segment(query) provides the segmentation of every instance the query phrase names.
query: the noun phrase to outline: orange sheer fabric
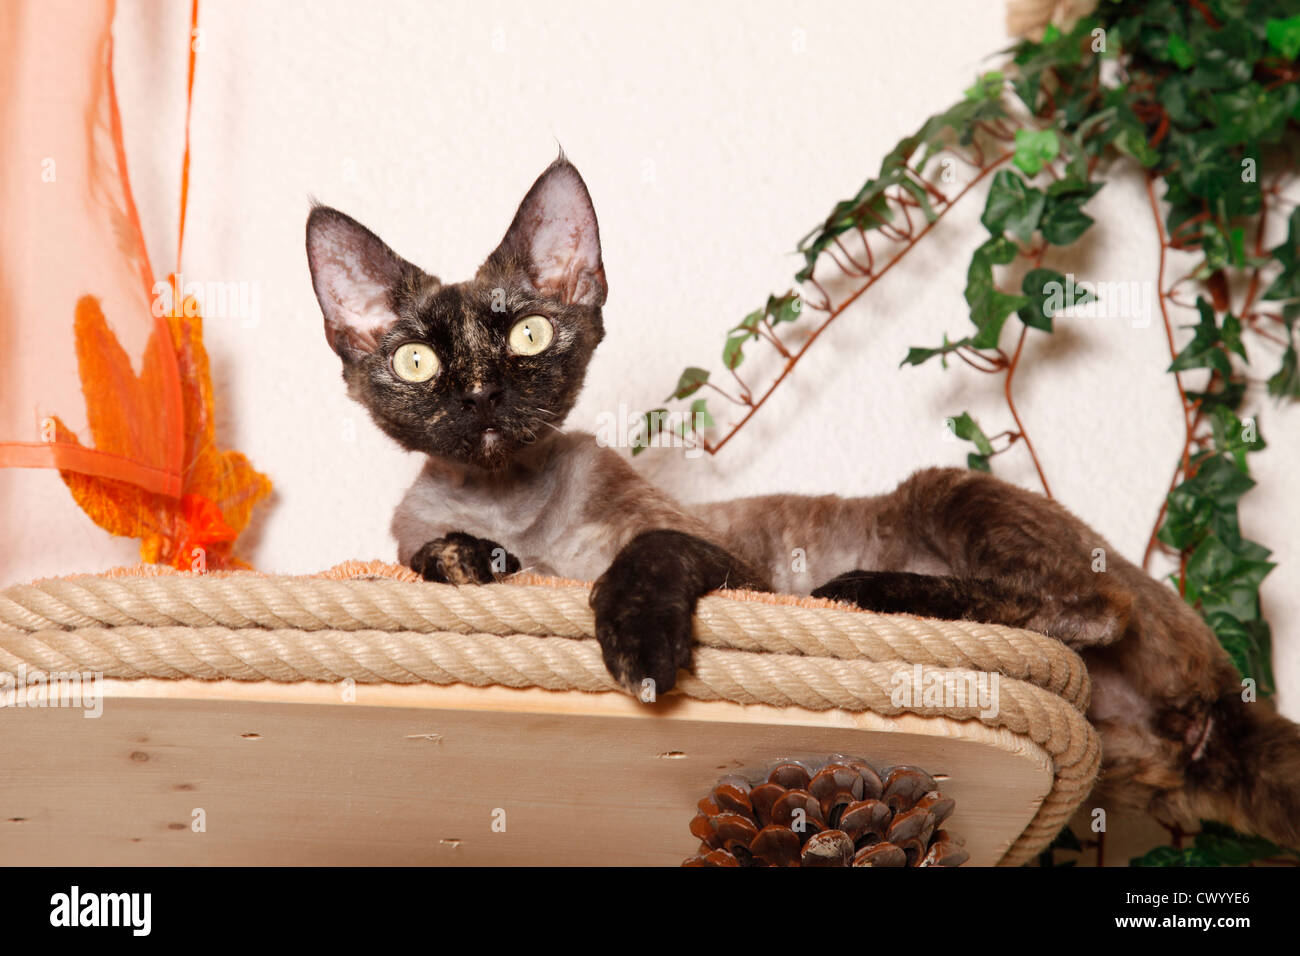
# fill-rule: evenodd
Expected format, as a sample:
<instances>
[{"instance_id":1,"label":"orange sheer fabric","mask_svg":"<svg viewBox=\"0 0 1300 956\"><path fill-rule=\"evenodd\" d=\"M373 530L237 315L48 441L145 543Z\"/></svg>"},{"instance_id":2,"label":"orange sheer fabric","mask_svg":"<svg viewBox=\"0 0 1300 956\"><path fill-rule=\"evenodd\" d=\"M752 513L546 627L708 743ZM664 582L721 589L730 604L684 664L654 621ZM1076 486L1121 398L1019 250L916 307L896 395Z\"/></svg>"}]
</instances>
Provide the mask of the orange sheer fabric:
<instances>
[{"instance_id":1,"label":"orange sheer fabric","mask_svg":"<svg viewBox=\"0 0 1300 956\"><path fill-rule=\"evenodd\" d=\"M112 74L112 0L8 0L0 5L0 206L6 221L0 232L0 466L57 468L129 483L149 492L179 498L184 488L185 427L179 366L166 316L154 316L155 284L130 188Z\"/></svg>"},{"instance_id":2,"label":"orange sheer fabric","mask_svg":"<svg viewBox=\"0 0 1300 956\"><path fill-rule=\"evenodd\" d=\"M173 290L177 277L154 280L131 191L113 80L112 1L8 0L0 8L0 77L5 85L0 107L0 207L7 219L0 233L0 467L57 468L73 499L97 525L115 535L140 538L142 560L192 570L246 566L233 552L235 539L272 486L239 452L219 449L215 443L214 402L198 300ZM178 263L183 240L189 178L189 116L187 107L177 245ZM192 104L196 44L190 41L188 87ZM196 33L198 2L192 0L191 37Z\"/></svg>"}]
</instances>

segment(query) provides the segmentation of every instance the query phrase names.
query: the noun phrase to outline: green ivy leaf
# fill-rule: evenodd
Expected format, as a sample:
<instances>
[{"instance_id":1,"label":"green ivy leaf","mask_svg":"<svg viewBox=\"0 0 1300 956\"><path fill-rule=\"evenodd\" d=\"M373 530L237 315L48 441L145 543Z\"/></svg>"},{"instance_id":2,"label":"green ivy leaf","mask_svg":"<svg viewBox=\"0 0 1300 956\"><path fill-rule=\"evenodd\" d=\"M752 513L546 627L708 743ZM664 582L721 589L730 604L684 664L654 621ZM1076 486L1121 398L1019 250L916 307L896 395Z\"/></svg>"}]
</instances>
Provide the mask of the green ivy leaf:
<instances>
[{"instance_id":1,"label":"green ivy leaf","mask_svg":"<svg viewBox=\"0 0 1300 956\"><path fill-rule=\"evenodd\" d=\"M1177 188L1184 189L1191 196L1208 202L1221 220L1227 221L1237 216L1258 214L1260 193L1258 183L1244 183L1241 173L1240 158L1235 150L1226 147L1221 130L1209 129L1186 133L1171 129L1169 136L1169 149L1176 165L1169 178L1171 195L1165 198L1178 198Z\"/></svg>"},{"instance_id":2,"label":"green ivy leaf","mask_svg":"<svg viewBox=\"0 0 1300 956\"><path fill-rule=\"evenodd\" d=\"M706 370L695 367L689 367L682 372L676 387L666 400L679 399L685 398L697 391L708 381L710 373Z\"/></svg>"},{"instance_id":3,"label":"green ivy leaf","mask_svg":"<svg viewBox=\"0 0 1300 956\"><path fill-rule=\"evenodd\" d=\"M949 420L949 427L953 434L960 439L973 442L981 456L990 456L994 450L990 441L976 422L966 411Z\"/></svg>"},{"instance_id":4,"label":"green ivy leaf","mask_svg":"<svg viewBox=\"0 0 1300 956\"><path fill-rule=\"evenodd\" d=\"M1270 251L1271 256L1283 265L1283 271L1270 285L1263 295L1264 300L1282 301L1300 298L1300 206L1293 210L1288 219L1288 231L1286 240Z\"/></svg>"},{"instance_id":5,"label":"green ivy leaf","mask_svg":"<svg viewBox=\"0 0 1300 956\"><path fill-rule=\"evenodd\" d=\"M1242 677L1252 677L1261 693L1267 694L1275 690L1271 664L1271 640L1266 622L1258 618L1248 621L1243 621L1228 613L1220 611L1209 614L1206 620Z\"/></svg>"},{"instance_id":6,"label":"green ivy leaf","mask_svg":"<svg viewBox=\"0 0 1300 956\"><path fill-rule=\"evenodd\" d=\"M1092 224L1094 220L1082 211L1082 205L1088 200L1090 193L1070 193L1049 196L1039 226L1043 238L1052 245L1067 246L1078 240Z\"/></svg>"},{"instance_id":7,"label":"green ivy leaf","mask_svg":"<svg viewBox=\"0 0 1300 956\"><path fill-rule=\"evenodd\" d=\"M1082 846L1068 823L1053 840L1051 844L1039 854L1038 860L1040 867L1062 867L1075 865L1076 861L1072 860L1057 863L1054 858L1054 851L1082 852Z\"/></svg>"},{"instance_id":8,"label":"green ivy leaf","mask_svg":"<svg viewBox=\"0 0 1300 956\"><path fill-rule=\"evenodd\" d=\"M1231 407L1223 404L1215 404L1207 407L1207 418L1211 427L1215 452L1221 455L1231 455L1238 470L1243 473L1248 473L1246 455L1262 450L1267 446L1254 420L1248 426L1237 416Z\"/></svg>"},{"instance_id":9,"label":"green ivy leaf","mask_svg":"<svg viewBox=\"0 0 1300 956\"><path fill-rule=\"evenodd\" d=\"M707 399L696 399L691 406L691 414L694 425L694 430L699 431L709 428L713 428L716 424L709 411L707 405Z\"/></svg>"},{"instance_id":10,"label":"green ivy leaf","mask_svg":"<svg viewBox=\"0 0 1300 956\"><path fill-rule=\"evenodd\" d=\"M1261 837L1242 834L1225 825L1212 821L1201 821L1201 832L1196 836L1195 847L1222 866L1240 866L1266 858L1299 855L1295 851L1282 848Z\"/></svg>"},{"instance_id":11,"label":"green ivy leaf","mask_svg":"<svg viewBox=\"0 0 1300 956\"><path fill-rule=\"evenodd\" d=\"M1055 130L1051 129L1033 131L1021 128L1015 132L1015 152L1012 161L1018 168L1031 177L1036 175L1059 154L1060 144Z\"/></svg>"},{"instance_id":12,"label":"green ivy leaf","mask_svg":"<svg viewBox=\"0 0 1300 956\"><path fill-rule=\"evenodd\" d=\"M1171 846L1157 846L1143 856L1131 859L1129 866L1136 867L1212 867L1218 864L1204 852L1196 848L1177 849Z\"/></svg>"},{"instance_id":13,"label":"green ivy leaf","mask_svg":"<svg viewBox=\"0 0 1300 956\"><path fill-rule=\"evenodd\" d=\"M1244 84L1252 77L1254 63L1259 54L1259 44L1250 27L1243 19L1237 18L1224 23L1213 35L1213 41L1202 46L1195 68L1189 76L1194 88L1210 90L1223 89Z\"/></svg>"},{"instance_id":14,"label":"green ivy leaf","mask_svg":"<svg viewBox=\"0 0 1300 956\"><path fill-rule=\"evenodd\" d=\"M999 342L1001 330L1008 316L1027 304L1027 297L1020 295L1011 295L1001 292L994 283L993 265L1005 265L1017 257L1018 249L1014 242L1004 237L995 236L976 249L969 268L965 297L971 309L971 320L979 330L970 343L977 348L996 348Z\"/></svg>"},{"instance_id":15,"label":"green ivy leaf","mask_svg":"<svg viewBox=\"0 0 1300 956\"><path fill-rule=\"evenodd\" d=\"M1269 561L1236 552L1216 537L1206 537L1187 559L1185 597L1188 603L1199 606L1203 615L1207 616L1217 611L1225 612L1240 619L1247 620L1258 615L1259 585L1276 564Z\"/></svg>"},{"instance_id":16,"label":"green ivy leaf","mask_svg":"<svg viewBox=\"0 0 1300 956\"><path fill-rule=\"evenodd\" d=\"M1095 297L1089 290L1076 288L1068 302L1065 297L1070 287L1067 277L1058 271L1044 268L1035 268L1026 274L1022 282L1022 291L1029 301L1016 314L1025 325L1049 332L1053 332L1053 319L1057 312L1075 305L1080 305L1092 301Z\"/></svg>"},{"instance_id":17,"label":"green ivy leaf","mask_svg":"<svg viewBox=\"0 0 1300 956\"><path fill-rule=\"evenodd\" d=\"M980 103L985 102L995 101L1000 97L1005 78L1003 72L994 70L982 74L971 87L964 91L964 96L967 101Z\"/></svg>"},{"instance_id":18,"label":"green ivy leaf","mask_svg":"<svg viewBox=\"0 0 1300 956\"><path fill-rule=\"evenodd\" d=\"M1050 184L1047 188L1046 192L1049 197L1066 196L1082 196L1084 202L1102 189L1103 184L1099 182L1091 182L1080 176L1070 175Z\"/></svg>"},{"instance_id":19,"label":"green ivy leaf","mask_svg":"<svg viewBox=\"0 0 1300 956\"><path fill-rule=\"evenodd\" d=\"M1295 60L1300 54L1300 14L1286 19L1269 19L1266 24L1266 38L1270 47L1279 53L1287 60Z\"/></svg>"},{"instance_id":20,"label":"green ivy leaf","mask_svg":"<svg viewBox=\"0 0 1300 956\"><path fill-rule=\"evenodd\" d=\"M733 370L739 367L744 361L743 347L749 340L757 338L757 334L741 325L729 331L723 350L723 361L726 368Z\"/></svg>"},{"instance_id":21,"label":"green ivy leaf","mask_svg":"<svg viewBox=\"0 0 1300 956\"><path fill-rule=\"evenodd\" d=\"M1210 96L1208 114L1217 125L1216 136L1223 145L1251 144L1259 142L1275 142L1281 139L1289 113L1295 104L1296 87L1286 87L1276 90L1268 90L1259 83L1251 82L1244 86L1214 93Z\"/></svg>"},{"instance_id":22,"label":"green ivy leaf","mask_svg":"<svg viewBox=\"0 0 1300 956\"><path fill-rule=\"evenodd\" d=\"M1199 318L1197 325L1190 327L1195 330L1193 338L1175 358L1168 371L1173 372L1196 368L1209 368L1228 378L1232 375L1231 364L1225 351L1220 346L1223 341L1222 331L1218 325L1213 307L1205 298L1199 297L1197 303Z\"/></svg>"},{"instance_id":23,"label":"green ivy leaf","mask_svg":"<svg viewBox=\"0 0 1300 956\"><path fill-rule=\"evenodd\" d=\"M657 435L661 434L668 419L668 410L664 408L657 408L644 413L635 433L631 437L632 454L634 457L646 450Z\"/></svg>"},{"instance_id":24,"label":"green ivy leaf","mask_svg":"<svg viewBox=\"0 0 1300 956\"><path fill-rule=\"evenodd\" d=\"M1160 160L1160 153L1149 144L1146 133L1144 128L1136 124L1127 124L1120 127L1113 141L1116 149L1148 168L1155 166Z\"/></svg>"},{"instance_id":25,"label":"green ivy leaf","mask_svg":"<svg viewBox=\"0 0 1300 956\"><path fill-rule=\"evenodd\" d=\"M801 316L804 302L798 293L791 291L780 297L770 296L766 308L766 313L773 323L789 323L797 321Z\"/></svg>"},{"instance_id":26,"label":"green ivy leaf","mask_svg":"<svg viewBox=\"0 0 1300 956\"><path fill-rule=\"evenodd\" d=\"M1195 59L1191 48L1185 39L1175 33L1170 33L1166 47L1166 53L1169 59L1182 69L1189 69L1193 64Z\"/></svg>"},{"instance_id":27,"label":"green ivy leaf","mask_svg":"<svg viewBox=\"0 0 1300 956\"><path fill-rule=\"evenodd\" d=\"M1159 534L1160 540L1181 551L1194 547L1211 532L1220 539L1234 541L1240 538L1237 522L1237 507L1240 499L1256 483L1227 457L1218 455L1201 460L1194 476L1184 481L1171 491L1167 498L1166 518Z\"/></svg>"},{"instance_id":28,"label":"green ivy leaf","mask_svg":"<svg viewBox=\"0 0 1300 956\"><path fill-rule=\"evenodd\" d=\"M1022 177L1004 168L995 175L981 221L992 235L1001 236L1007 229L1023 241L1027 241L1037 227L1046 202L1046 194L1030 186Z\"/></svg>"},{"instance_id":29,"label":"green ivy leaf","mask_svg":"<svg viewBox=\"0 0 1300 956\"><path fill-rule=\"evenodd\" d=\"M1279 398L1300 399L1300 367L1298 367L1297 352L1294 343L1289 344L1283 355L1278 371L1268 379L1267 388L1270 395Z\"/></svg>"},{"instance_id":30,"label":"green ivy leaf","mask_svg":"<svg viewBox=\"0 0 1300 956\"><path fill-rule=\"evenodd\" d=\"M942 346L934 348L910 347L906 356L900 363L900 367L911 365L920 365L936 356L945 356L961 347L971 343L971 338L966 338L956 341L949 341L945 333ZM946 360L943 365L946 367Z\"/></svg>"}]
</instances>

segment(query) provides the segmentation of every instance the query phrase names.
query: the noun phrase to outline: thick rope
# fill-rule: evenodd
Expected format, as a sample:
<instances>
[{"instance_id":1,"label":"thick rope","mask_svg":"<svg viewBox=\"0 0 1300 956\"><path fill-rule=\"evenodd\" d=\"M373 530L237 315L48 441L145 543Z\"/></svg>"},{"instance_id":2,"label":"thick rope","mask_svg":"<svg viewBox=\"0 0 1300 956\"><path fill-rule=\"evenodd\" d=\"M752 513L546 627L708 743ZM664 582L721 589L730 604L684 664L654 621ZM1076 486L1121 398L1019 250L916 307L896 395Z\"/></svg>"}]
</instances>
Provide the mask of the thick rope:
<instances>
[{"instance_id":1,"label":"thick rope","mask_svg":"<svg viewBox=\"0 0 1300 956\"><path fill-rule=\"evenodd\" d=\"M171 577L53 579L9 589L0 596L0 670L95 671L120 679L159 678L460 684L596 692L616 691L595 640L586 588L507 585L461 589L440 585L299 578ZM1083 716L1089 687L1081 661L1060 643L1021 629L711 597L700 602L693 672L678 681L678 692L700 700L974 720L1030 738L1052 756L1055 772L1051 790L1000 863L1019 866L1055 837L1091 788L1100 762L1099 737ZM922 699L904 703L894 695L901 676L908 683L918 664L923 681L947 678L956 686L992 671L1001 674L995 709L982 702L936 707Z\"/></svg>"},{"instance_id":2,"label":"thick rope","mask_svg":"<svg viewBox=\"0 0 1300 956\"><path fill-rule=\"evenodd\" d=\"M7 589L0 597L0 652L13 645L12 632L139 625L348 631L357 630L510 634L593 638L595 626L586 588L503 585L467 588L386 580L354 581L285 577L166 577L49 579ZM877 661L904 660L939 667L993 671L1042 686L1084 711L1091 688L1081 659L1058 641L1028 630L971 622L942 622L901 615L880 615L854 610L804 607L710 596L698 602L695 636L701 645L729 649Z\"/></svg>"}]
</instances>

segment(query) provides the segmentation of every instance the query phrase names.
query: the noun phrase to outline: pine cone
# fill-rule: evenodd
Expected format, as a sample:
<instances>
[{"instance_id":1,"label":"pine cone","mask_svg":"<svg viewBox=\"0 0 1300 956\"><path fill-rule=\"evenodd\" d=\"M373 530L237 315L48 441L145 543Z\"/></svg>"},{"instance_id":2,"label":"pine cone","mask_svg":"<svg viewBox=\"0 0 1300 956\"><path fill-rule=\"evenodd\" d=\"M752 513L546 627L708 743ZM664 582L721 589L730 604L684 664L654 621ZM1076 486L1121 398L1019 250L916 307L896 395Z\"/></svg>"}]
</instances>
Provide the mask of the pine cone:
<instances>
[{"instance_id":1,"label":"pine cone","mask_svg":"<svg viewBox=\"0 0 1300 956\"><path fill-rule=\"evenodd\" d=\"M700 803L689 831L702 841L697 855L682 866L959 866L970 858L961 841L939 827L955 809L955 802L938 792L934 778L913 766L897 766L881 774L861 758L834 755L817 768L793 759L776 765L760 783L739 775L726 775Z\"/></svg>"}]
</instances>

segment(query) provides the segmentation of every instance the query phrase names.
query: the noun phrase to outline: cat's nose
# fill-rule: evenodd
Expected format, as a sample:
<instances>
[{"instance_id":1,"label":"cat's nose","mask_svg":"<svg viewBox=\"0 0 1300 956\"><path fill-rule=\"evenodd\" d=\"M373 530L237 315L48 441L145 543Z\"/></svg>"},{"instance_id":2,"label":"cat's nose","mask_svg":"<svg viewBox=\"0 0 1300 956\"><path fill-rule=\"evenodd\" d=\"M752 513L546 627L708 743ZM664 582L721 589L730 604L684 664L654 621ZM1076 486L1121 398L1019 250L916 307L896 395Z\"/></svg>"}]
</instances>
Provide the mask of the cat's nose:
<instances>
[{"instance_id":1,"label":"cat's nose","mask_svg":"<svg viewBox=\"0 0 1300 956\"><path fill-rule=\"evenodd\" d=\"M476 411L480 414L489 413L497 406L502 396L502 390L498 388L480 388L473 390L465 391L461 393L463 408L468 411Z\"/></svg>"}]
</instances>

